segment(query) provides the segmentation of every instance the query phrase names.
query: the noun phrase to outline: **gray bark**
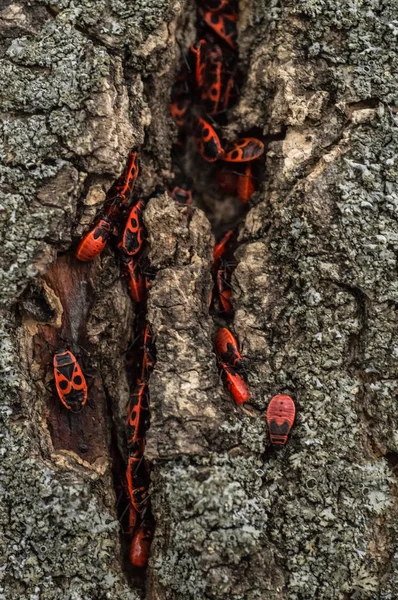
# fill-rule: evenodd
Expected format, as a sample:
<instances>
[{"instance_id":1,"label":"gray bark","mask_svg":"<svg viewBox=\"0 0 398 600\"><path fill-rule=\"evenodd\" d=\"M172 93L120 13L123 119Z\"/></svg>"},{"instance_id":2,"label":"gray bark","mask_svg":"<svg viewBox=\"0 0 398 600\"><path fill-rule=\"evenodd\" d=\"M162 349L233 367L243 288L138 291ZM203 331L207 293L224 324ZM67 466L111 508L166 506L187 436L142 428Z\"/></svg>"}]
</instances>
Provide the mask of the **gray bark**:
<instances>
[{"instance_id":1,"label":"gray bark","mask_svg":"<svg viewBox=\"0 0 398 600\"><path fill-rule=\"evenodd\" d=\"M194 37L194 5L176 2L44 1L1 3L1 241L1 456L1 599L219 600L398 599L396 465L398 461L397 396L397 107L397 0L240 2L239 40L241 68L248 76L225 136L231 139L255 126L267 135L266 175L241 228L233 283L236 310L234 328L244 348L253 400L250 415L233 406L220 383L210 341L214 326L208 313L212 236L208 218L198 209L191 214L164 196L151 199L145 214L151 262L157 273L149 295L148 318L155 334L157 361L150 383L151 419L146 455L153 461L152 502L157 524L145 590L123 570L111 467L111 446L117 443L122 454L123 417L128 395L123 354L131 334L133 312L111 252L93 265L76 267L69 255L56 257L70 248L92 220L131 148L139 151L142 165L137 192L145 195L170 176L170 152L176 129L168 116L168 93L176 71L176 38L185 44ZM96 373L92 403L78 435L67 435L71 424L51 408L54 399L45 388L46 366L37 361L37 336L46 324L84 335ZM264 415L270 397L285 391L296 399L297 420L287 446L270 450Z\"/></svg>"}]
</instances>

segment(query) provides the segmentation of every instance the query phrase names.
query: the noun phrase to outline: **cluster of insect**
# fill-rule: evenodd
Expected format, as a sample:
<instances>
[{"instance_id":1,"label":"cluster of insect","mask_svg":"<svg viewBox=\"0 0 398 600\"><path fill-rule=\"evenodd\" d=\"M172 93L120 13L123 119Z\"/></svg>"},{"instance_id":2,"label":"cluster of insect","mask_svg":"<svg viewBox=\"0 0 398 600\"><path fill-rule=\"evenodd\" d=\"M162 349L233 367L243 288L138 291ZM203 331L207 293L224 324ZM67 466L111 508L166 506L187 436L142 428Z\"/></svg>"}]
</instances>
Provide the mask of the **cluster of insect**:
<instances>
[{"instance_id":1,"label":"cluster of insect","mask_svg":"<svg viewBox=\"0 0 398 600\"><path fill-rule=\"evenodd\" d=\"M184 154L192 133L199 153L207 163L215 164L214 176L221 191L226 194L235 194L243 204L247 203L255 190L255 179L253 175L253 167L264 152L264 142L254 137L245 137L226 145L222 143L221 127L228 123L228 111L238 100L238 57L237 34L238 9L236 0L202 0L197 10L197 25L198 39L191 45L171 92L170 111L176 122L178 131L177 153ZM214 247L212 272L214 283L211 305L216 322L220 318L225 322L231 321L234 315L231 279L236 264L232 246L236 233L230 229ZM246 379L246 370L234 336L226 327L221 327L215 336L214 347L221 376L225 386L237 404L241 405L250 400L250 393ZM267 416L271 442L275 444L285 444L295 416L295 406L291 397L279 395L272 399L268 407ZM193 194L185 181L181 186L175 188L172 194L175 199L191 204Z\"/></svg>"},{"instance_id":2,"label":"cluster of insect","mask_svg":"<svg viewBox=\"0 0 398 600\"><path fill-rule=\"evenodd\" d=\"M148 381L155 364L155 353L150 327L146 320L146 305L151 276L145 250L145 229L143 219L145 200L134 198L134 189L139 170L137 153L130 152L124 171L108 191L104 205L90 230L82 237L75 254L78 261L89 262L97 258L109 243L115 249L136 312L134 350L127 360L129 376L130 394L126 412L126 491L129 502L128 532L131 537L129 556L132 567L146 567L154 531L154 521L151 513L149 493L150 465L144 456L146 433L150 423L150 410ZM171 92L170 110L178 125L178 146L183 147L190 132L193 132L199 154L208 163L221 163L215 175L221 191L236 194L242 203L246 204L255 190L252 165L264 152L264 145L258 138L245 137L226 147L222 143L218 128L226 122L226 112L237 99L236 73L237 53L237 11L236 0L205 0L198 10L198 24L199 40L190 46L187 60L180 72ZM214 339L214 349L224 385L239 406L251 400L244 363L236 339L228 328L220 327ZM212 272L214 283L211 305L215 315L231 321L234 313L232 298L231 273L236 266L232 245L235 235L230 229L214 247ZM87 382L79 362L70 350L62 348L55 353L53 361L56 390L63 405L72 412L80 412L87 402L88 392ZM271 442L277 445L285 445L295 417L295 406L291 396L277 395L270 402L266 413ZM171 190L171 197L188 205L192 204L192 191L189 185L184 183Z\"/></svg>"},{"instance_id":3,"label":"cluster of insect","mask_svg":"<svg viewBox=\"0 0 398 600\"><path fill-rule=\"evenodd\" d=\"M170 106L170 111L176 122L179 136L178 145L183 149L192 132L200 155L208 163L217 163L215 177L222 192L237 195L243 204L247 202L255 190L255 179L252 172L253 162L264 153L264 143L255 137L244 137L230 144L223 144L220 126L227 124L227 111L237 100L237 26L238 14L236 0L205 0L198 10L197 28L200 39L191 44L187 56L172 88ZM182 189L189 188L186 182Z\"/></svg>"},{"instance_id":4,"label":"cluster of insect","mask_svg":"<svg viewBox=\"0 0 398 600\"><path fill-rule=\"evenodd\" d=\"M124 171L109 190L102 210L89 231L82 237L75 254L77 259L84 262L92 261L99 256L109 242L118 254L118 260L127 283L129 293L135 305L136 319L134 351L130 352L130 364L128 364L129 380L131 390L127 407L126 428L127 461L126 478L127 495L129 500L128 534L132 537L129 554L131 564L135 567L146 567L154 531L154 522L150 510L148 490L150 481L150 465L144 456L146 432L149 426L149 401L148 380L155 363L155 356L150 327L145 319L147 291L150 284L145 255L143 251L145 243L145 230L143 220L144 200L134 200L133 193L139 170L137 153L130 152ZM73 412L80 412L87 401L88 391L86 380L76 357L68 350L61 349L54 355L54 373L57 392L61 401L67 409Z\"/></svg>"}]
</instances>

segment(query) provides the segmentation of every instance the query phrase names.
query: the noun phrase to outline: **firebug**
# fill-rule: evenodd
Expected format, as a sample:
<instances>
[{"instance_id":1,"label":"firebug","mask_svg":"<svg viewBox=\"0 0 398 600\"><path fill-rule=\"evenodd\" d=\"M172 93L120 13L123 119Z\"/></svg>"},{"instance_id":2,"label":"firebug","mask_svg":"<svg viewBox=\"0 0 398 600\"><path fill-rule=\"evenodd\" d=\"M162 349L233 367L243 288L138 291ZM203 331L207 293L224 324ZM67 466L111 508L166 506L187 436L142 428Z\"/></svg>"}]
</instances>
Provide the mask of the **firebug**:
<instances>
[{"instance_id":1,"label":"firebug","mask_svg":"<svg viewBox=\"0 0 398 600\"><path fill-rule=\"evenodd\" d=\"M215 337L214 344L215 352L220 362L232 367L237 371L243 368L243 360L238 348L238 345L236 340L232 333L226 328L220 328Z\"/></svg>"},{"instance_id":2,"label":"firebug","mask_svg":"<svg viewBox=\"0 0 398 600\"><path fill-rule=\"evenodd\" d=\"M178 128L184 127L186 114L191 104L191 100L188 96L184 98L180 98L169 104L169 108L171 116L173 117L177 124Z\"/></svg>"},{"instance_id":3,"label":"firebug","mask_svg":"<svg viewBox=\"0 0 398 600\"><path fill-rule=\"evenodd\" d=\"M152 334L150 326L147 322L146 324L143 336L142 355L142 364L141 381L147 381L149 376L153 369L155 365L155 361L154 346L152 342Z\"/></svg>"},{"instance_id":4,"label":"firebug","mask_svg":"<svg viewBox=\"0 0 398 600\"><path fill-rule=\"evenodd\" d=\"M149 470L149 465L143 456L129 456L126 471L126 478L127 488L131 503L135 511L141 514L146 507L148 500L148 489L150 481Z\"/></svg>"},{"instance_id":5,"label":"firebug","mask_svg":"<svg viewBox=\"0 0 398 600\"><path fill-rule=\"evenodd\" d=\"M222 378L226 387L230 393L237 404L242 404L250 400L250 393L246 383L233 367L221 362L220 365L222 369Z\"/></svg>"},{"instance_id":6,"label":"firebug","mask_svg":"<svg viewBox=\"0 0 398 600\"><path fill-rule=\"evenodd\" d=\"M129 292L132 299L136 304L143 303L145 299L146 285L146 278L141 269L139 263L135 261L134 257L122 257L122 270L128 285Z\"/></svg>"},{"instance_id":7,"label":"firebug","mask_svg":"<svg viewBox=\"0 0 398 600\"><path fill-rule=\"evenodd\" d=\"M207 43L205 39L201 39L191 44L189 50L188 59L192 67L194 73L195 81L196 86L198 90L202 88L204 84L204 78L206 66L206 55Z\"/></svg>"},{"instance_id":8,"label":"firebug","mask_svg":"<svg viewBox=\"0 0 398 600\"><path fill-rule=\"evenodd\" d=\"M138 253L142 246L144 239L144 231L143 216L144 202L140 199L133 207L130 212L122 235L122 238L117 247L122 250L127 256L132 256Z\"/></svg>"},{"instance_id":9,"label":"firebug","mask_svg":"<svg viewBox=\"0 0 398 600\"><path fill-rule=\"evenodd\" d=\"M85 234L80 242L75 254L77 259L85 262L93 260L102 252L106 245L110 235L111 227L109 219L106 217L100 220L87 234Z\"/></svg>"},{"instance_id":10,"label":"firebug","mask_svg":"<svg viewBox=\"0 0 398 600\"><path fill-rule=\"evenodd\" d=\"M288 436L294 422L295 416L295 405L293 399L287 395L276 395L271 400L267 409L266 417L269 430L271 443L275 445L283 445L287 443Z\"/></svg>"},{"instance_id":11,"label":"firebug","mask_svg":"<svg viewBox=\"0 0 398 600\"><path fill-rule=\"evenodd\" d=\"M183 183L179 186L175 186L171 192L171 197L176 201L180 202L184 204L191 205L192 203L192 191L187 184Z\"/></svg>"},{"instance_id":12,"label":"firebug","mask_svg":"<svg viewBox=\"0 0 398 600\"><path fill-rule=\"evenodd\" d=\"M216 265L221 257L225 254L226 250L226 246L233 236L234 235L234 231L233 230L229 230L218 243L215 244L213 250L213 257L214 265Z\"/></svg>"},{"instance_id":13,"label":"firebug","mask_svg":"<svg viewBox=\"0 0 398 600\"><path fill-rule=\"evenodd\" d=\"M108 192L107 196L107 200L111 200L120 199L121 206L127 206L131 198L138 175L138 154L134 152L130 152L128 156L126 165L124 170L120 177L117 179Z\"/></svg>"},{"instance_id":14,"label":"firebug","mask_svg":"<svg viewBox=\"0 0 398 600\"><path fill-rule=\"evenodd\" d=\"M61 348L55 354L53 360L54 375L56 388L58 395L63 405L69 410L73 412L80 412L87 400L88 393L87 384L81 368L76 358L71 351Z\"/></svg>"},{"instance_id":15,"label":"firebug","mask_svg":"<svg viewBox=\"0 0 398 600\"><path fill-rule=\"evenodd\" d=\"M127 412L126 425L127 445L130 454L135 456L143 454L145 441L145 433L149 426L149 421L148 388L145 382L139 381L134 390L130 395Z\"/></svg>"},{"instance_id":16,"label":"firebug","mask_svg":"<svg viewBox=\"0 0 398 600\"><path fill-rule=\"evenodd\" d=\"M219 105L222 91L222 79L223 59L222 50L218 45L214 45L208 52L207 61L207 66L205 74L205 84L202 91L201 97L208 114L212 115L217 113L219 109Z\"/></svg>"},{"instance_id":17,"label":"firebug","mask_svg":"<svg viewBox=\"0 0 398 600\"><path fill-rule=\"evenodd\" d=\"M141 568L146 566L148 561L151 544L154 534L154 527L152 523L150 523L148 519L144 519L140 525L133 538L130 549L130 561L132 566Z\"/></svg>"}]
</instances>

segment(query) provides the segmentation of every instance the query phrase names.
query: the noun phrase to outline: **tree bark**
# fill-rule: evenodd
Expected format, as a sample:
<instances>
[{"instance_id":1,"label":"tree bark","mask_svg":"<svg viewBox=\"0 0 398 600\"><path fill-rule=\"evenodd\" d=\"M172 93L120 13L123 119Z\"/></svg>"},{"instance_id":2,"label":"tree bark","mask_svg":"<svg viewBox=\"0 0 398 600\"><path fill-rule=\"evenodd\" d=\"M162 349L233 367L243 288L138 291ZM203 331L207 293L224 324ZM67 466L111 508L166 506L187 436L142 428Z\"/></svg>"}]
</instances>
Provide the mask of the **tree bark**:
<instances>
[{"instance_id":1,"label":"tree bark","mask_svg":"<svg viewBox=\"0 0 398 600\"><path fill-rule=\"evenodd\" d=\"M41 1L0 3L2 105L1 154L1 382L1 599L146 600L338 600L398 598L396 547L398 436L396 414L397 392L397 104L396 0L241 2L238 39L244 83L224 133L230 141L246 131L259 130L266 139L265 176L241 226L233 282L235 310L234 329L242 343L252 397L250 412L234 406L220 383L212 347L213 321L209 313L213 235L205 213L174 204L166 194L153 196L154 188L171 178L171 147L177 134L168 113L169 91L181 58L177 40L185 48L195 37L195 5L176 1ZM150 380L151 420L145 455L153 462L151 496L156 528L145 584L126 569L116 505L122 477L114 465L124 460L123 423L128 392L124 353L131 341L134 312L111 251L91 265L77 263L71 250L103 204L106 192L134 147L142 160L137 195L152 195L145 212L150 264L156 274L149 293L147 317L154 332L157 365ZM52 352L41 343L56 330L71 343L84 346L94 376L86 411L72 421L43 385L48 379ZM270 447L264 412L272 395L285 392L294 397L298 414L286 447Z\"/></svg>"}]
</instances>

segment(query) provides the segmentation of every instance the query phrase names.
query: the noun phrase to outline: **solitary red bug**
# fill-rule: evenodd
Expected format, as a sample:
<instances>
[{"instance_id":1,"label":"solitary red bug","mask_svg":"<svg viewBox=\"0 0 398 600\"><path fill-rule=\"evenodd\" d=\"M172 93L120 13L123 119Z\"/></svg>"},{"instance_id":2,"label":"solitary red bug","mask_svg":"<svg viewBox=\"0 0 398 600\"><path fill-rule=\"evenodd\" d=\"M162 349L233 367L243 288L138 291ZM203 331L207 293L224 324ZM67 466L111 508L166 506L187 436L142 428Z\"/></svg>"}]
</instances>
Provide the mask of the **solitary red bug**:
<instances>
[{"instance_id":1,"label":"solitary red bug","mask_svg":"<svg viewBox=\"0 0 398 600\"><path fill-rule=\"evenodd\" d=\"M187 184L184 183L179 186L175 186L171 192L171 197L176 201L180 202L184 204L191 205L192 203L192 191Z\"/></svg>"},{"instance_id":2,"label":"solitary red bug","mask_svg":"<svg viewBox=\"0 0 398 600\"><path fill-rule=\"evenodd\" d=\"M126 165L124 170L120 177L116 180L108 192L107 197L108 200L113 200L118 197L121 205L126 206L129 202L133 192L136 180L138 176L138 154L134 152L130 152L128 156Z\"/></svg>"},{"instance_id":3,"label":"solitary red bug","mask_svg":"<svg viewBox=\"0 0 398 600\"><path fill-rule=\"evenodd\" d=\"M53 361L55 383L58 395L63 405L69 410L73 412L80 412L87 400L88 393L87 384L81 368L75 356L68 350L62 348L57 350L54 356Z\"/></svg>"},{"instance_id":4,"label":"solitary red bug","mask_svg":"<svg viewBox=\"0 0 398 600\"><path fill-rule=\"evenodd\" d=\"M139 381L134 390L130 395L127 414L126 423L127 446L131 455L142 455L145 443L145 433L149 426L149 420L148 391L146 382Z\"/></svg>"},{"instance_id":5,"label":"solitary red bug","mask_svg":"<svg viewBox=\"0 0 398 600\"><path fill-rule=\"evenodd\" d=\"M195 76L195 82L197 89L201 89L204 84L204 77L206 66L206 61L205 59L207 43L205 39L202 39L195 42L190 46L189 50L188 59L193 69Z\"/></svg>"},{"instance_id":6,"label":"solitary red bug","mask_svg":"<svg viewBox=\"0 0 398 600\"><path fill-rule=\"evenodd\" d=\"M277 445L283 445L287 443L288 435L294 422L295 416L295 405L293 399L287 395L276 395L271 400L268 406L266 417L269 430L271 443Z\"/></svg>"},{"instance_id":7,"label":"solitary red bug","mask_svg":"<svg viewBox=\"0 0 398 600\"><path fill-rule=\"evenodd\" d=\"M217 333L214 340L214 346L217 357L223 363L233 368L238 371L243 368L243 360L238 348L238 345L236 340L232 333L226 328L220 328Z\"/></svg>"},{"instance_id":8,"label":"solitary red bug","mask_svg":"<svg viewBox=\"0 0 398 600\"><path fill-rule=\"evenodd\" d=\"M130 295L133 301L137 304L141 303L145 300L146 282L146 277L142 272L138 262L135 261L134 257L125 257L126 260L122 260L122 269L128 285Z\"/></svg>"},{"instance_id":9,"label":"solitary red bug","mask_svg":"<svg viewBox=\"0 0 398 600\"><path fill-rule=\"evenodd\" d=\"M146 566L149 558L150 548L154 533L154 526L146 519L144 518L133 538L130 549L130 561L132 566L141 568Z\"/></svg>"},{"instance_id":10,"label":"solitary red bug","mask_svg":"<svg viewBox=\"0 0 398 600\"><path fill-rule=\"evenodd\" d=\"M264 150L264 144L259 140L255 138L243 138L236 141L232 149L223 156L223 160L229 162L244 162L253 160L257 158L263 154Z\"/></svg>"},{"instance_id":11,"label":"solitary red bug","mask_svg":"<svg viewBox=\"0 0 398 600\"><path fill-rule=\"evenodd\" d=\"M214 162L223 157L224 151L222 147L218 136L214 129L207 121L200 117L197 117L197 125L196 132L198 147L201 155L207 162Z\"/></svg>"},{"instance_id":12,"label":"solitary red bug","mask_svg":"<svg viewBox=\"0 0 398 600\"><path fill-rule=\"evenodd\" d=\"M237 29L236 24L237 18L237 14L219 14L209 11L202 13L205 23L217 33L231 48L236 49L237 47Z\"/></svg>"},{"instance_id":13,"label":"solitary red bug","mask_svg":"<svg viewBox=\"0 0 398 600\"><path fill-rule=\"evenodd\" d=\"M129 456L126 471L126 478L127 488L131 503L135 511L141 514L147 505L148 499L148 489L150 481L149 472L149 465L143 456Z\"/></svg>"},{"instance_id":14,"label":"solitary red bug","mask_svg":"<svg viewBox=\"0 0 398 600\"><path fill-rule=\"evenodd\" d=\"M123 232L121 241L119 242L118 247L120 249L129 256L137 254L141 248L143 243L144 237L143 211L144 207L144 202L140 200L132 207Z\"/></svg>"},{"instance_id":15,"label":"solitary red bug","mask_svg":"<svg viewBox=\"0 0 398 600\"><path fill-rule=\"evenodd\" d=\"M234 231L233 230L229 230L218 243L215 244L213 250L213 260L215 265L216 265L219 259L225 254L226 250L226 246L232 237L234 233Z\"/></svg>"},{"instance_id":16,"label":"solitary red bug","mask_svg":"<svg viewBox=\"0 0 398 600\"><path fill-rule=\"evenodd\" d=\"M108 241L111 229L109 219L105 217L106 218L100 220L82 239L76 251L75 255L78 260L86 262L93 260L103 251Z\"/></svg>"},{"instance_id":17,"label":"solitary red bug","mask_svg":"<svg viewBox=\"0 0 398 600\"><path fill-rule=\"evenodd\" d=\"M237 404L242 404L250 400L250 392L245 382L242 378L236 371L233 367L221 362L220 365L222 368L222 377L225 385L230 393Z\"/></svg>"},{"instance_id":18,"label":"solitary red bug","mask_svg":"<svg viewBox=\"0 0 398 600\"><path fill-rule=\"evenodd\" d=\"M238 176L237 193L240 200L243 204L247 203L255 190L255 189L250 162L245 167L245 173Z\"/></svg>"}]
</instances>

